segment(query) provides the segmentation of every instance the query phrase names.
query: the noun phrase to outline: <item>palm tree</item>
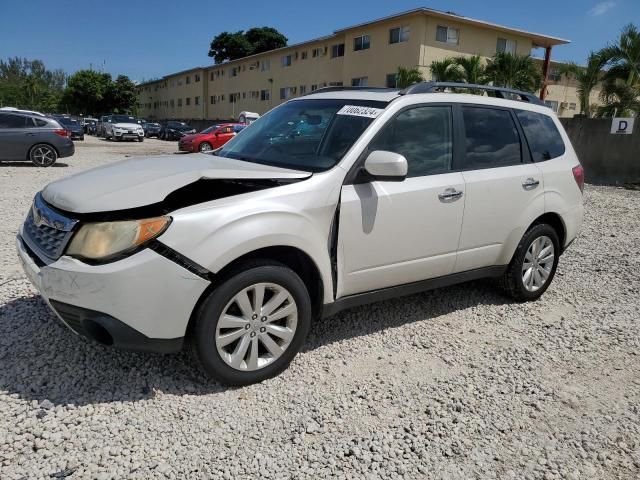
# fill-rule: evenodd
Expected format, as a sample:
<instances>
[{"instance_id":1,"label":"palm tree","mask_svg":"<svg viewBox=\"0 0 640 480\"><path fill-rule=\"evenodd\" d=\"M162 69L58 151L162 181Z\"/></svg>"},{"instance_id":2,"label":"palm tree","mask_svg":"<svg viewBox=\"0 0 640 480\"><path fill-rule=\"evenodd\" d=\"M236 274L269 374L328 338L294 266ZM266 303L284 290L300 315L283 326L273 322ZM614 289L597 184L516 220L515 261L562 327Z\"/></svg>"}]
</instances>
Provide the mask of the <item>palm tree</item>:
<instances>
[{"instance_id":1,"label":"palm tree","mask_svg":"<svg viewBox=\"0 0 640 480\"><path fill-rule=\"evenodd\" d=\"M454 59L463 80L468 83L477 84L484 84L486 80L486 68L482 61L481 57L475 54L474 56L468 57L461 56Z\"/></svg>"},{"instance_id":2,"label":"palm tree","mask_svg":"<svg viewBox=\"0 0 640 480\"><path fill-rule=\"evenodd\" d=\"M494 83L492 85L532 92L532 93L539 89L542 83L542 76L537 65L529 55L520 55L503 52L498 52L488 62L486 69L487 78Z\"/></svg>"},{"instance_id":3,"label":"palm tree","mask_svg":"<svg viewBox=\"0 0 640 480\"><path fill-rule=\"evenodd\" d=\"M601 107L598 112L600 116L619 115L628 115L640 112L640 32L634 24L629 24L623 28L617 44L609 45L598 53L606 60L610 67L604 75L603 88L601 96L605 102L605 106Z\"/></svg>"},{"instance_id":4,"label":"palm tree","mask_svg":"<svg viewBox=\"0 0 640 480\"><path fill-rule=\"evenodd\" d=\"M590 118L591 112L590 96L592 91L602 78L603 69L608 59L599 53L591 52L588 58L586 67L581 67L574 63L563 64L558 68L561 74L574 77L578 84L577 91L580 103L581 113Z\"/></svg>"},{"instance_id":5,"label":"palm tree","mask_svg":"<svg viewBox=\"0 0 640 480\"><path fill-rule=\"evenodd\" d=\"M396 87L402 89L409 87L411 85L425 81L419 69L414 67L410 68L398 67L396 78Z\"/></svg>"},{"instance_id":6,"label":"palm tree","mask_svg":"<svg viewBox=\"0 0 640 480\"><path fill-rule=\"evenodd\" d=\"M430 69L433 81L438 82L458 82L462 80L462 74L455 59L450 57L439 60L433 60L430 66Z\"/></svg>"}]
</instances>

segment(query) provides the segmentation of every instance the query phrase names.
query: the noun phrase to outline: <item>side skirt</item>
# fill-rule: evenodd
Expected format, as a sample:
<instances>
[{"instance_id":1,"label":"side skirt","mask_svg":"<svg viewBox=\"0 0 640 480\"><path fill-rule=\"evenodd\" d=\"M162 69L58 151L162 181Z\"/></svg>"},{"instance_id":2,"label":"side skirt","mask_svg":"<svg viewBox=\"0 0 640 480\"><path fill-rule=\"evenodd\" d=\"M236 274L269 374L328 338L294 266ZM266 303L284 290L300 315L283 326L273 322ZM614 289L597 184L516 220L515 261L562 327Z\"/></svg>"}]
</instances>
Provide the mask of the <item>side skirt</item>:
<instances>
[{"instance_id":1,"label":"side skirt","mask_svg":"<svg viewBox=\"0 0 640 480\"><path fill-rule=\"evenodd\" d=\"M341 298L332 303L323 305L322 317L325 318L334 315L343 310L367 304L413 294L483 278L496 277L502 276L506 272L508 265L503 266L491 266L420 281L371 291L347 296Z\"/></svg>"}]
</instances>

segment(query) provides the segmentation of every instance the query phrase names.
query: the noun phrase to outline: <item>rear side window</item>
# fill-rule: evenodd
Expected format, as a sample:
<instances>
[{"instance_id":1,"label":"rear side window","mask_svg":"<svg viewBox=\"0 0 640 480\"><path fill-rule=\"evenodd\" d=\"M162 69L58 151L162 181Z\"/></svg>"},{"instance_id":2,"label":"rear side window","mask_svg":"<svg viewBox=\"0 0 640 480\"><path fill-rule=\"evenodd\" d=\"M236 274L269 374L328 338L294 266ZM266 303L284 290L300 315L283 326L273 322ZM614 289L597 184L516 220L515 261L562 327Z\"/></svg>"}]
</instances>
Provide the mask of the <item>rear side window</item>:
<instances>
[{"instance_id":1,"label":"rear side window","mask_svg":"<svg viewBox=\"0 0 640 480\"><path fill-rule=\"evenodd\" d=\"M8 129L17 128L25 128L28 126L33 126L31 119L32 118L19 115L4 114L0 114L0 128Z\"/></svg>"},{"instance_id":2,"label":"rear side window","mask_svg":"<svg viewBox=\"0 0 640 480\"><path fill-rule=\"evenodd\" d=\"M383 127L380 133L369 146L369 151L384 150L401 154L407 159L408 167L408 177L416 177L444 173L450 171L452 159L452 114L450 106L422 106L403 111Z\"/></svg>"},{"instance_id":3,"label":"rear side window","mask_svg":"<svg viewBox=\"0 0 640 480\"><path fill-rule=\"evenodd\" d=\"M535 162L549 160L560 156L565 153L565 146L561 136L552 118L546 115L534 112L522 110L517 110L516 114L524 131L531 152L532 158Z\"/></svg>"},{"instance_id":4,"label":"rear side window","mask_svg":"<svg viewBox=\"0 0 640 480\"><path fill-rule=\"evenodd\" d=\"M519 134L510 111L492 108L464 106L462 110L465 128L465 144L466 148L464 164L464 169L478 169L508 166L521 163L521 146Z\"/></svg>"},{"instance_id":5,"label":"rear side window","mask_svg":"<svg viewBox=\"0 0 640 480\"><path fill-rule=\"evenodd\" d=\"M44 127L48 125L47 122L41 119L39 119L35 118L34 120L36 124L37 127Z\"/></svg>"}]
</instances>

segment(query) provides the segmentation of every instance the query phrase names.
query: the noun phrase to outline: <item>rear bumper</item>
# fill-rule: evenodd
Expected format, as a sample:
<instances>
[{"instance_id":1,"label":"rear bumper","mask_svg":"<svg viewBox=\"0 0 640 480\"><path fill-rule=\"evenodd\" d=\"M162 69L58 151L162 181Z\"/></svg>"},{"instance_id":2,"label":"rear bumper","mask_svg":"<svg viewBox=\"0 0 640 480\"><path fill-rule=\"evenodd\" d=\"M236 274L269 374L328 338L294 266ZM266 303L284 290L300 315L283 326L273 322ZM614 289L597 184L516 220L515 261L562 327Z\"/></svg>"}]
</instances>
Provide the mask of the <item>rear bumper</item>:
<instances>
[{"instance_id":1,"label":"rear bumper","mask_svg":"<svg viewBox=\"0 0 640 480\"><path fill-rule=\"evenodd\" d=\"M86 337L105 345L131 350L165 353L174 352L180 349L192 311L201 295L210 283L150 249L146 249L116 262L100 265L89 265L70 257L64 256L51 263L46 263L27 247L19 234L16 240L17 252L26 275L60 320L75 333Z\"/></svg>"},{"instance_id":2,"label":"rear bumper","mask_svg":"<svg viewBox=\"0 0 640 480\"><path fill-rule=\"evenodd\" d=\"M63 143L55 146L58 152L59 158L69 157L74 155L75 151L75 146L72 140L69 139Z\"/></svg>"}]
</instances>

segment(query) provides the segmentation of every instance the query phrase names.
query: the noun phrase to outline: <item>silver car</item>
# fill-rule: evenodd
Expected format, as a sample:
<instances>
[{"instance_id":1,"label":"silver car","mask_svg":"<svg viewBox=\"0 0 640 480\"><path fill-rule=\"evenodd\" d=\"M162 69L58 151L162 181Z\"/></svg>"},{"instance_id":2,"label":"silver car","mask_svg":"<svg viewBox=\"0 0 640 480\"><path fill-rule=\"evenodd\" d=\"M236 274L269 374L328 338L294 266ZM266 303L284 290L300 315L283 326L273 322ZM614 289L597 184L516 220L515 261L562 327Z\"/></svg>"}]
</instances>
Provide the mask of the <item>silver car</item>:
<instances>
[{"instance_id":1,"label":"silver car","mask_svg":"<svg viewBox=\"0 0 640 480\"><path fill-rule=\"evenodd\" d=\"M36 166L45 167L53 165L58 158L73 156L75 150L73 142L69 136L69 132L53 119L34 114L2 111L0 115L0 160L18 161L29 160Z\"/></svg>"}]
</instances>

